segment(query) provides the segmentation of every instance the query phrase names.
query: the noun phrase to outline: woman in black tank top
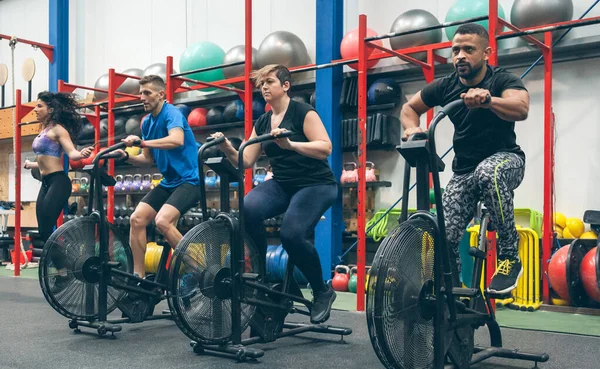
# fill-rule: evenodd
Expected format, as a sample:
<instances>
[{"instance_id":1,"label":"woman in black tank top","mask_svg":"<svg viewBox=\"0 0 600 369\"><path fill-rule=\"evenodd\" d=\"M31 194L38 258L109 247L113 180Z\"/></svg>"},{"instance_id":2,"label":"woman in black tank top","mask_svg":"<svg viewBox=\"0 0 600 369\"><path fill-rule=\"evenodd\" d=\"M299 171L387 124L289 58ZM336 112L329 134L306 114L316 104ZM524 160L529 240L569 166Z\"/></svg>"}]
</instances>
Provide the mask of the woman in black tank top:
<instances>
[{"instance_id":1,"label":"woman in black tank top","mask_svg":"<svg viewBox=\"0 0 600 369\"><path fill-rule=\"evenodd\" d=\"M267 239L263 220L285 213L280 231L280 236L283 248L287 251L291 262L295 264L308 280L313 291L314 300L311 315L311 323L322 323L329 318L331 306L337 296L330 285L324 283L320 258L313 244L309 239L322 215L335 201L338 195L338 187L326 158L331 154L332 146L327 132L320 118L311 105L291 100L288 94L291 84L291 76L288 69L281 65L268 65L254 73L253 77L265 100L271 107L271 111L260 116L256 122L250 138L269 133L276 136L283 131L288 130L294 132L290 138L280 138L258 145L249 146L244 152L244 168L252 167L263 151L269 157L273 172L273 179L263 182L245 196L245 228L258 247L264 259L266 257ZM227 139L220 147L222 151L234 165L238 165L238 152ZM223 133L217 132L212 137L221 137Z\"/></svg>"}]
</instances>

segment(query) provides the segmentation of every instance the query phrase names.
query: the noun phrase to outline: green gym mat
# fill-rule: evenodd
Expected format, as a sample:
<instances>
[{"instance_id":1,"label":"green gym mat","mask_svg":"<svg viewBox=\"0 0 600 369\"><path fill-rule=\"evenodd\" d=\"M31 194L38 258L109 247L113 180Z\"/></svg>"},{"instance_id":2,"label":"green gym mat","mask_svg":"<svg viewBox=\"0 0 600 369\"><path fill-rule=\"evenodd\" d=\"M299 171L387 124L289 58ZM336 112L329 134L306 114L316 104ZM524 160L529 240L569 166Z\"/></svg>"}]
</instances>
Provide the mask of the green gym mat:
<instances>
[{"instance_id":1,"label":"green gym mat","mask_svg":"<svg viewBox=\"0 0 600 369\"><path fill-rule=\"evenodd\" d=\"M20 273L21 271L20 277L30 279L38 279L38 269L36 266L35 268L21 269ZM8 270L7 271L6 266L0 266L0 277L13 277L14 275L14 271L12 270Z\"/></svg>"}]
</instances>

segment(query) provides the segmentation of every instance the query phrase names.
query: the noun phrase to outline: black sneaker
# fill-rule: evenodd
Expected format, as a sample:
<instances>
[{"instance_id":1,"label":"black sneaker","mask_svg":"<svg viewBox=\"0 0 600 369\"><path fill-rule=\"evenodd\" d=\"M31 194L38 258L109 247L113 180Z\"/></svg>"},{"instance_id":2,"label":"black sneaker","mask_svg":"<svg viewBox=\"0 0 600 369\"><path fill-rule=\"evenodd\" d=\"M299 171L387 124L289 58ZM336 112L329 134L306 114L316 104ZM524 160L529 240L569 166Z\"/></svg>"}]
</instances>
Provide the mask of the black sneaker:
<instances>
[{"instance_id":1,"label":"black sneaker","mask_svg":"<svg viewBox=\"0 0 600 369\"><path fill-rule=\"evenodd\" d=\"M507 259L499 260L497 269L488 288L489 292L497 294L507 294L517 287L518 280L521 276L523 272L522 264L520 260Z\"/></svg>"},{"instance_id":2,"label":"black sneaker","mask_svg":"<svg viewBox=\"0 0 600 369\"><path fill-rule=\"evenodd\" d=\"M331 310L332 305L335 300L337 296L335 292L332 287L328 284L326 284L327 289L315 296L313 302L311 312L311 316L310 321L314 324L319 324L324 322L328 320L330 316Z\"/></svg>"}]
</instances>

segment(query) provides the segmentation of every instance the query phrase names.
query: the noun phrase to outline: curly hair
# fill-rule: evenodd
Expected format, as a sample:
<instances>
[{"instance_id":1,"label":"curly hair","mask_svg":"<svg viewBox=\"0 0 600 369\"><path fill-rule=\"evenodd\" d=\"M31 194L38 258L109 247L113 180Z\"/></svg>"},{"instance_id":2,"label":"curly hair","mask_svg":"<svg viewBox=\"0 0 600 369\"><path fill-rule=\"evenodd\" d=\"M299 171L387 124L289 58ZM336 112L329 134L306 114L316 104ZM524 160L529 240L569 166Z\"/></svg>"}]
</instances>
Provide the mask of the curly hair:
<instances>
[{"instance_id":1,"label":"curly hair","mask_svg":"<svg viewBox=\"0 0 600 369\"><path fill-rule=\"evenodd\" d=\"M72 139L76 140L82 128L82 121L77 109L79 107L74 94L61 92L55 93L47 91L38 93L38 99L44 102L48 108L54 109L49 113L50 117L47 122L41 127L45 129L47 125L51 123L58 124L64 127L69 133Z\"/></svg>"}]
</instances>

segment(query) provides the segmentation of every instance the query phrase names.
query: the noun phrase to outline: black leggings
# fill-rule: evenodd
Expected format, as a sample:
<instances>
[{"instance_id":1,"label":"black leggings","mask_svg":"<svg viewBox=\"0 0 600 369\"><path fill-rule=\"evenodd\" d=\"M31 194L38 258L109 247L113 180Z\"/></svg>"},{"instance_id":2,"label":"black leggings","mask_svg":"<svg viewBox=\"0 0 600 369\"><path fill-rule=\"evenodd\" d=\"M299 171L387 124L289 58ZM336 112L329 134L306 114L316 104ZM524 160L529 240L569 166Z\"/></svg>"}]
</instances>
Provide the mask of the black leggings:
<instances>
[{"instance_id":1,"label":"black leggings","mask_svg":"<svg viewBox=\"0 0 600 369\"><path fill-rule=\"evenodd\" d=\"M36 214L38 225L38 230L41 238L45 243L52 233L56 225L57 219L71 194L72 187L71 182L67 174L62 171L57 171L42 177L42 185L36 203ZM54 248L55 252L50 254L51 260L55 263L56 268L61 269L65 267L60 252Z\"/></svg>"},{"instance_id":2,"label":"black leggings","mask_svg":"<svg viewBox=\"0 0 600 369\"><path fill-rule=\"evenodd\" d=\"M257 246L261 255L266 258L267 238L263 220L285 213L280 230L282 246L288 254L291 262L302 272L309 282L314 293L322 291L325 287L323 280L320 258L313 244L308 238L323 214L336 200L338 192L337 184L318 185L292 190L283 187L274 180L268 180L259 185L247 194L244 200L245 220L245 230L253 240Z\"/></svg>"}]
</instances>

